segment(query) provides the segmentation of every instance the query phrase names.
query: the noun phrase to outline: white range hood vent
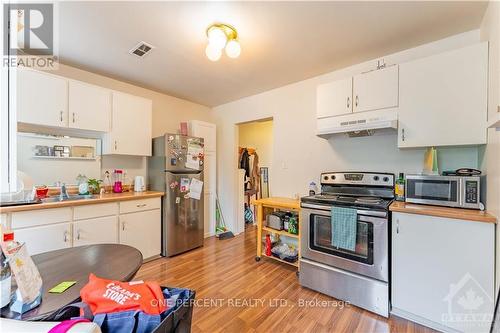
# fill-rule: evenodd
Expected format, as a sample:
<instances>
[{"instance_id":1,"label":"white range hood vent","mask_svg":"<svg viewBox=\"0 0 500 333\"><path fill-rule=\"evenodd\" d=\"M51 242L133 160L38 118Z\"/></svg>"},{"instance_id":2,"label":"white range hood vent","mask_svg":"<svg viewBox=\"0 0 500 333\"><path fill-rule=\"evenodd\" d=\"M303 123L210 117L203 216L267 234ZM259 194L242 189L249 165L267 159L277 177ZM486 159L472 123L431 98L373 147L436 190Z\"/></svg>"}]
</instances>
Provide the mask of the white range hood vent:
<instances>
[{"instance_id":1,"label":"white range hood vent","mask_svg":"<svg viewBox=\"0 0 500 333\"><path fill-rule=\"evenodd\" d=\"M387 130L393 131L397 130L398 122L396 109L387 109L383 110L379 110L348 114L344 115L320 118L317 121L317 135L323 137L328 137L335 134L346 134L350 137L360 137L373 135L376 131Z\"/></svg>"}]
</instances>

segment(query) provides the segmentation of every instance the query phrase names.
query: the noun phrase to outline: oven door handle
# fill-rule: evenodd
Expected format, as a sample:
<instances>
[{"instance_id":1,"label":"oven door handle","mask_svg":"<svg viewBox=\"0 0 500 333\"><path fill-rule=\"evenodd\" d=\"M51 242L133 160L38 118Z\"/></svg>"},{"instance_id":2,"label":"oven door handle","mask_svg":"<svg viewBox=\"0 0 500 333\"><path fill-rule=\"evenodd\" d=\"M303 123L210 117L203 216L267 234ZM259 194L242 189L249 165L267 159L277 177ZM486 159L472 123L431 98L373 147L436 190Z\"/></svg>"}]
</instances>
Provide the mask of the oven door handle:
<instances>
[{"instance_id":1,"label":"oven door handle","mask_svg":"<svg viewBox=\"0 0 500 333\"><path fill-rule=\"evenodd\" d=\"M364 215L380 217L387 217L387 212L378 211L372 210L363 210L357 209L356 211L358 215ZM319 205L315 204L303 203L301 205L302 208L318 209L319 210L326 211L330 212L332 207L332 206Z\"/></svg>"}]
</instances>

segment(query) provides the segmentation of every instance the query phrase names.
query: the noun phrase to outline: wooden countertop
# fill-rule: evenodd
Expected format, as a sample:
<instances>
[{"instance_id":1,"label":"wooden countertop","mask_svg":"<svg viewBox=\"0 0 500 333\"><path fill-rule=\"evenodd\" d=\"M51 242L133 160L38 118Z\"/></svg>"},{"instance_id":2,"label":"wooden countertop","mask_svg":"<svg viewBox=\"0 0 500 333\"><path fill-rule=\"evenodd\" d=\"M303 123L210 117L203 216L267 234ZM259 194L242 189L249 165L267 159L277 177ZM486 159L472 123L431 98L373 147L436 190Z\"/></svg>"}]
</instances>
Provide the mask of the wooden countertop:
<instances>
[{"instance_id":1,"label":"wooden countertop","mask_svg":"<svg viewBox=\"0 0 500 333\"><path fill-rule=\"evenodd\" d=\"M487 223L497 223L497 218L486 211L458 208L445 207L428 205L410 203L394 201L389 207L390 211L397 212L432 216L441 217Z\"/></svg>"},{"instance_id":2,"label":"wooden countertop","mask_svg":"<svg viewBox=\"0 0 500 333\"><path fill-rule=\"evenodd\" d=\"M259 205L275 207L283 208L288 209L292 209L299 210L300 208L300 200L296 199L281 197L270 197L268 198L263 198L251 201L251 204L255 205Z\"/></svg>"},{"instance_id":3,"label":"wooden countertop","mask_svg":"<svg viewBox=\"0 0 500 333\"><path fill-rule=\"evenodd\" d=\"M149 198L160 197L164 195L164 192L150 191L143 192L135 192L113 193L98 195L96 198L88 199L70 200L58 202L51 202L36 204L25 205L5 207L0 207L0 213L7 213L14 212L35 210L55 208L73 206L77 206L121 201L132 200L136 200Z\"/></svg>"}]
</instances>

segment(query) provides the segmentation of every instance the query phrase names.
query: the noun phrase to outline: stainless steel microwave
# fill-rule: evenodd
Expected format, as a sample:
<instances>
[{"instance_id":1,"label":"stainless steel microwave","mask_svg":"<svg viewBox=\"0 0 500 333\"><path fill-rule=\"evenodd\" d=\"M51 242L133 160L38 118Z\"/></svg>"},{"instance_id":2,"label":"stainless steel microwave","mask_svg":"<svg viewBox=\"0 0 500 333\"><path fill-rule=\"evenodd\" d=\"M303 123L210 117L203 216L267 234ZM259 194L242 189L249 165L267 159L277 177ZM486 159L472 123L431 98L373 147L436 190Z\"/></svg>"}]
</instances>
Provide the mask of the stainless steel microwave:
<instances>
[{"instance_id":1,"label":"stainless steel microwave","mask_svg":"<svg viewBox=\"0 0 500 333\"><path fill-rule=\"evenodd\" d=\"M407 175L405 188L406 202L426 204L453 207L457 207L473 209L484 209L483 205L485 189L485 176L457 176Z\"/></svg>"}]
</instances>

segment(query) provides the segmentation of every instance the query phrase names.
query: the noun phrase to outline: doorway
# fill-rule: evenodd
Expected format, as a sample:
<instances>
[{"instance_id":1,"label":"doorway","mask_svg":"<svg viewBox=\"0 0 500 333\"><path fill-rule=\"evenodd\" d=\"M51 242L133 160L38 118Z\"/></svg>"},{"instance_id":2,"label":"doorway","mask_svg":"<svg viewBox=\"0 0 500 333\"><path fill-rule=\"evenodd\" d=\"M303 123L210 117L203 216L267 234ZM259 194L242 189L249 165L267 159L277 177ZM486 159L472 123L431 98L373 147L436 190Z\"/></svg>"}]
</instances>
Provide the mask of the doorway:
<instances>
[{"instance_id":1,"label":"doorway","mask_svg":"<svg viewBox=\"0 0 500 333\"><path fill-rule=\"evenodd\" d=\"M270 197L272 192L270 185L270 181L272 177L273 143L273 118L268 118L260 120L238 124L238 157L237 161L238 175L238 208L239 212L238 216L244 220L245 229L249 226L256 224L254 207L251 204L251 200Z\"/></svg>"}]
</instances>

